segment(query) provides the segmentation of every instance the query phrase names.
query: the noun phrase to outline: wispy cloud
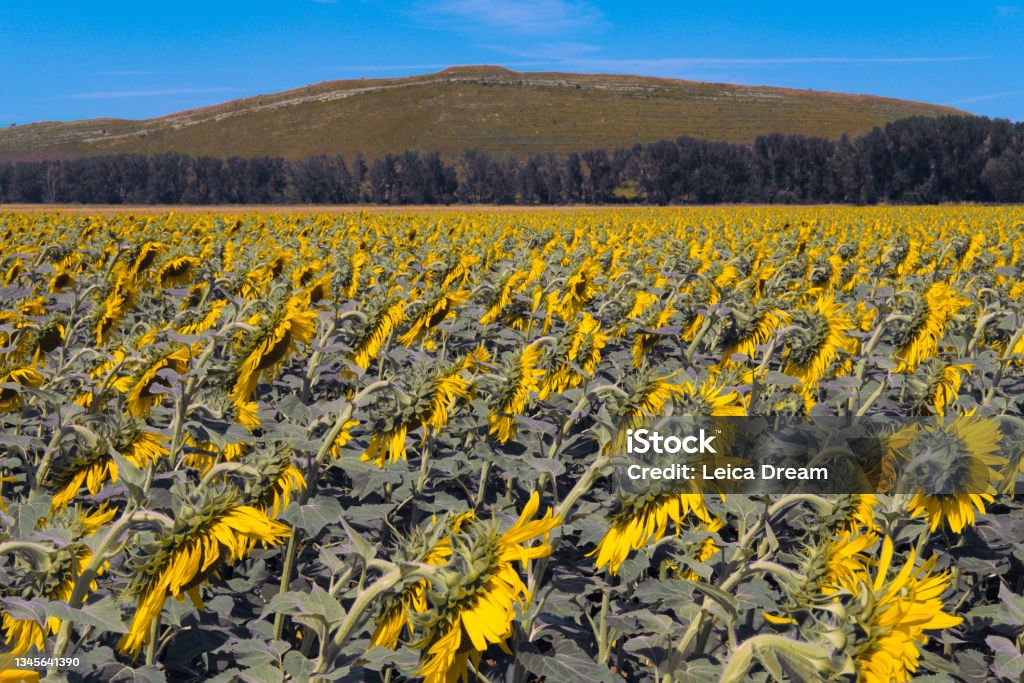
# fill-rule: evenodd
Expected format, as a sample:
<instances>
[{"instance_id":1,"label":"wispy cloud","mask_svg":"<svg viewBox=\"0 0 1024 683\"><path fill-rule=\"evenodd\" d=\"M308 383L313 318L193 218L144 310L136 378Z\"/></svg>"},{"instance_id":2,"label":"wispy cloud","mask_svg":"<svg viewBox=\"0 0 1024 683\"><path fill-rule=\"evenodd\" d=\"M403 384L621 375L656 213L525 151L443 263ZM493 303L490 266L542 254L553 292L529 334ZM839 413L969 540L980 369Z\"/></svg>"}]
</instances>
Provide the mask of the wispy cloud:
<instances>
[{"instance_id":1,"label":"wispy cloud","mask_svg":"<svg viewBox=\"0 0 1024 683\"><path fill-rule=\"evenodd\" d=\"M996 9L996 13L997 17L1006 17L1018 14L1021 10L1021 5L999 5Z\"/></svg>"},{"instance_id":2,"label":"wispy cloud","mask_svg":"<svg viewBox=\"0 0 1024 683\"><path fill-rule=\"evenodd\" d=\"M1000 92L965 98L949 102L950 105L968 104L978 102L1014 97L1024 97L1024 90L1010 91Z\"/></svg>"},{"instance_id":3,"label":"wispy cloud","mask_svg":"<svg viewBox=\"0 0 1024 683\"><path fill-rule=\"evenodd\" d=\"M217 93L236 93L241 91L237 88L212 87L210 88L188 88L166 89L108 91L75 93L64 96L63 99L81 100L104 99L117 99L194 94Z\"/></svg>"},{"instance_id":4,"label":"wispy cloud","mask_svg":"<svg viewBox=\"0 0 1024 683\"><path fill-rule=\"evenodd\" d=\"M592 4L578 0L443 0L439 2L423 4L422 9L425 15L457 22L467 29L484 28L525 36L548 36L566 32L597 28L604 22L603 14Z\"/></svg>"}]
</instances>

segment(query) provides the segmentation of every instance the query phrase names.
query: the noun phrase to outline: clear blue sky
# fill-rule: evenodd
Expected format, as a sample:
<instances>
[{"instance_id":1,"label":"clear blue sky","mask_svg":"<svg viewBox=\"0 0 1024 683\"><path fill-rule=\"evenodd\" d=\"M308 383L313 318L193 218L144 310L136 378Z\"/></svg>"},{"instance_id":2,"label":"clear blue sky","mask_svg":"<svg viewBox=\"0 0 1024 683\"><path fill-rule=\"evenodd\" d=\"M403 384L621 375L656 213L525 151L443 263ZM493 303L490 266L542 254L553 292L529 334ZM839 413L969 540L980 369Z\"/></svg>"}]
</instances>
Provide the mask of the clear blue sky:
<instances>
[{"instance_id":1,"label":"clear blue sky","mask_svg":"<svg viewBox=\"0 0 1024 683\"><path fill-rule=\"evenodd\" d=\"M175 2L134 1L5 0L0 11L0 124L106 116L141 118L331 79L406 75L434 71L452 64L502 64L514 69L643 74L690 79L875 94L951 105L979 114L1024 120L1024 7L1011 1L806 3L649 1L609 2L578 0L442 0L438 2L354 0L179 0Z\"/></svg>"}]
</instances>

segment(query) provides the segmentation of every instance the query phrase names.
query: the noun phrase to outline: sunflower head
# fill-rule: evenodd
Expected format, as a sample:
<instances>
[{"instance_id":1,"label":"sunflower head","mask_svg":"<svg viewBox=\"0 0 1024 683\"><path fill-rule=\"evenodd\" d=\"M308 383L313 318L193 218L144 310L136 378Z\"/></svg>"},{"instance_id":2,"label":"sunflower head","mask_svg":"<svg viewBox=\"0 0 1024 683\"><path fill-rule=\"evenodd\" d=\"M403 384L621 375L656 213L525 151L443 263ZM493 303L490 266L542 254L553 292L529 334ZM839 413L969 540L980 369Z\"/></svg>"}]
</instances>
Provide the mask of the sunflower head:
<instances>
[{"instance_id":1,"label":"sunflower head","mask_svg":"<svg viewBox=\"0 0 1024 683\"><path fill-rule=\"evenodd\" d=\"M963 380L970 375L973 365L968 363L962 364L952 363L940 358L930 358L919 365L908 380L910 409L913 415L927 415L933 413L940 416L957 400Z\"/></svg>"},{"instance_id":2,"label":"sunflower head","mask_svg":"<svg viewBox=\"0 0 1024 683\"><path fill-rule=\"evenodd\" d=\"M242 499L238 491L231 486L207 486L200 491L197 497L181 501L175 515L173 528L164 530L154 539L139 546L129 559L127 565L133 579L126 592L127 597L137 597L148 589L150 585L169 565L180 547L191 539L197 538L229 512L242 504ZM212 574L217 567L211 566L206 568L192 581L195 585Z\"/></svg>"},{"instance_id":3,"label":"sunflower head","mask_svg":"<svg viewBox=\"0 0 1024 683\"><path fill-rule=\"evenodd\" d=\"M1005 459L997 455L1002 440L998 421L972 416L961 416L951 420L930 420L912 433L904 446L898 450L905 461L901 463L899 485L901 490L909 492L922 491L938 495L994 494L999 475L994 468L1005 464Z\"/></svg>"},{"instance_id":4,"label":"sunflower head","mask_svg":"<svg viewBox=\"0 0 1024 683\"><path fill-rule=\"evenodd\" d=\"M256 451L246 457L245 464L254 468L258 474L254 477L246 477L243 484L242 495L248 505L268 512L272 516L277 516L290 502L293 493L306 487L305 479L294 463L294 450L288 446L271 446Z\"/></svg>"},{"instance_id":5,"label":"sunflower head","mask_svg":"<svg viewBox=\"0 0 1024 683\"><path fill-rule=\"evenodd\" d=\"M177 256L166 260L160 267L157 273L157 281L161 287L166 288L181 285L192 279L201 266L201 260L193 256Z\"/></svg>"}]
</instances>

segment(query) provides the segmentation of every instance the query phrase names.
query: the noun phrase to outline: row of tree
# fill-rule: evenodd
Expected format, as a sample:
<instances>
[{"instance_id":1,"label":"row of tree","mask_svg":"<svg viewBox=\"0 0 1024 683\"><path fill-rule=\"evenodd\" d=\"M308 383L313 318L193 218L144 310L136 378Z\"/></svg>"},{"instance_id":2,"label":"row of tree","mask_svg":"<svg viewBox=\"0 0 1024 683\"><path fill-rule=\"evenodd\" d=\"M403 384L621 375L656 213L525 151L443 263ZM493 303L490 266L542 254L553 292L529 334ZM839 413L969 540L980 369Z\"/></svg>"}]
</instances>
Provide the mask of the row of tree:
<instances>
[{"instance_id":1,"label":"row of tree","mask_svg":"<svg viewBox=\"0 0 1024 683\"><path fill-rule=\"evenodd\" d=\"M752 145L711 142L685 137L613 150L506 157L470 150L449 161L436 154L410 151L373 160L318 156L296 161L268 157L223 159L170 153L153 156L125 155L63 160L0 163L0 203L205 204L346 204L350 203L403 204L499 203L504 204L640 203L930 203L960 201L1024 202L1024 124L984 117L913 118L894 122L854 139L833 140L792 135L759 136Z\"/></svg>"}]
</instances>

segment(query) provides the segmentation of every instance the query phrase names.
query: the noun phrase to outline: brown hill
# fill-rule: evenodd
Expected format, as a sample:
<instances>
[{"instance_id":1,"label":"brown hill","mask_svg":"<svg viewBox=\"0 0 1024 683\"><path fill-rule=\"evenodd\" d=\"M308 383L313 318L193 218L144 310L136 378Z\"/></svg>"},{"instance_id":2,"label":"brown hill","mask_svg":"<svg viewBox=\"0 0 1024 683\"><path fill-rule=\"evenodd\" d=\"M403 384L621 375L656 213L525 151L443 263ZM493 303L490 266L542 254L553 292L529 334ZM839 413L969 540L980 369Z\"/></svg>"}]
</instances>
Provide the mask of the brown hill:
<instances>
[{"instance_id":1,"label":"brown hill","mask_svg":"<svg viewBox=\"0 0 1024 683\"><path fill-rule=\"evenodd\" d=\"M935 116L965 113L952 108L873 96L723 84L623 75L589 75L562 73L520 73L493 66L452 67L437 73L400 78L331 81L269 95L260 95L147 120L99 119L19 125L0 130L0 159L68 158L103 154L178 151L195 155L304 157L317 154L365 155L369 157L412 149L452 154L472 147L505 154L611 148L687 135L706 139L748 143L759 135L777 132L831 137L860 134L892 120L916 115Z\"/></svg>"}]
</instances>

